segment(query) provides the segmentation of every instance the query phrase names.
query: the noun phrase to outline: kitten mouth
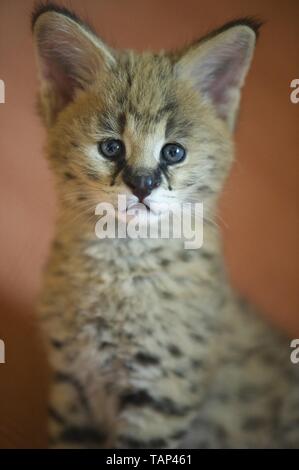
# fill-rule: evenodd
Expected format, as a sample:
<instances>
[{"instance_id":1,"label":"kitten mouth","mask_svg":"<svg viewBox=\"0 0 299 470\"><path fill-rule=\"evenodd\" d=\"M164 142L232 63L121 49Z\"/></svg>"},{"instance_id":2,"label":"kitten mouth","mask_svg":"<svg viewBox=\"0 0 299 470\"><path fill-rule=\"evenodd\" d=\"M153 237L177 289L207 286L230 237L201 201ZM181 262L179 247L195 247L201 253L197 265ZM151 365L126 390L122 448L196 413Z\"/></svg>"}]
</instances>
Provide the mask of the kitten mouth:
<instances>
[{"instance_id":1,"label":"kitten mouth","mask_svg":"<svg viewBox=\"0 0 299 470\"><path fill-rule=\"evenodd\" d=\"M149 222L156 219L160 217L161 213L159 209L155 203L148 201L141 201L135 200L127 202L127 206L122 208L122 210L118 210L118 218L130 220L136 218L140 220Z\"/></svg>"},{"instance_id":2,"label":"kitten mouth","mask_svg":"<svg viewBox=\"0 0 299 470\"><path fill-rule=\"evenodd\" d=\"M129 204L126 210L126 212L140 211L143 212L154 212L149 203L145 201L136 202Z\"/></svg>"},{"instance_id":3,"label":"kitten mouth","mask_svg":"<svg viewBox=\"0 0 299 470\"><path fill-rule=\"evenodd\" d=\"M167 211L169 209L167 203L159 201L155 198L151 197L147 197L140 201L136 196L132 195L130 196L118 201L117 205L114 206L117 212L116 217L126 222L133 220L133 219L143 221L141 222L150 223L155 222L162 217Z\"/></svg>"}]
</instances>

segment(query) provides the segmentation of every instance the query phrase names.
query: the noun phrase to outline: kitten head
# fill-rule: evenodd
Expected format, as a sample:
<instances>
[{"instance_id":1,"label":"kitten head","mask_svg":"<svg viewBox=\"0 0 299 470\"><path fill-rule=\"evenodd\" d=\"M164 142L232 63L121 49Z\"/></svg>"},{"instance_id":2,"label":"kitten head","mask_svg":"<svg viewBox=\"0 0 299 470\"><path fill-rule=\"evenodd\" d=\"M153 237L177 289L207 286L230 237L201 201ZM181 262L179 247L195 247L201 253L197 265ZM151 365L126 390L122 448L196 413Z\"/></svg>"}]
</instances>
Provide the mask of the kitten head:
<instances>
[{"instance_id":1,"label":"kitten head","mask_svg":"<svg viewBox=\"0 0 299 470\"><path fill-rule=\"evenodd\" d=\"M93 211L98 202L105 201L116 205L119 193L127 196L128 207L141 200L150 210L156 204L165 204L215 200L229 171L232 155L231 136L239 106L240 94L252 57L259 25L248 19L232 22L180 51L138 54L131 51L117 51L108 46L84 23L72 13L63 8L48 4L36 10L33 16L33 28L40 79L39 109L49 132L49 158L59 183L58 187L64 203L78 212Z\"/></svg>"}]
</instances>

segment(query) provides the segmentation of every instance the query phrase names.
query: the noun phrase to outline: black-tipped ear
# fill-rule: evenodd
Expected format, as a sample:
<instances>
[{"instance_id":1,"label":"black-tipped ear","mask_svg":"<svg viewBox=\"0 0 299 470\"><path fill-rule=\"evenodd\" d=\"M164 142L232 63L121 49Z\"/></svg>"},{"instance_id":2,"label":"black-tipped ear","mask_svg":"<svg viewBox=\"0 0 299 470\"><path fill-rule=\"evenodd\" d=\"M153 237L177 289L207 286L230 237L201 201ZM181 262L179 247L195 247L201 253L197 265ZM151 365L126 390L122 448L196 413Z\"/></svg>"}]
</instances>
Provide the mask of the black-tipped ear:
<instances>
[{"instance_id":1,"label":"black-tipped ear","mask_svg":"<svg viewBox=\"0 0 299 470\"><path fill-rule=\"evenodd\" d=\"M42 109L47 125L51 124L60 110L73 99L78 90L87 88L101 72L110 67L116 62L111 50L74 14L66 9L48 3L38 7L34 12L32 18L32 27L36 48L39 73L41 84L41 101Z\"/></svg>"},{"instance_id":2,"label":"black-tipped ear","mask_svg":"<svg viewBox=\"0 0 299 470\"><path fill-rule=\"evenodd\" d=\"M234 127L239 105L241 92L253 55L257 34L260 24L249 19L244 19L231 22L225 25L221 28L211 33L185 50L175 65L175 70L178 78L187 81L196 88L203 98L213 105L219 117L225 121L232 132Z\"/></svg>"}]
</instances>

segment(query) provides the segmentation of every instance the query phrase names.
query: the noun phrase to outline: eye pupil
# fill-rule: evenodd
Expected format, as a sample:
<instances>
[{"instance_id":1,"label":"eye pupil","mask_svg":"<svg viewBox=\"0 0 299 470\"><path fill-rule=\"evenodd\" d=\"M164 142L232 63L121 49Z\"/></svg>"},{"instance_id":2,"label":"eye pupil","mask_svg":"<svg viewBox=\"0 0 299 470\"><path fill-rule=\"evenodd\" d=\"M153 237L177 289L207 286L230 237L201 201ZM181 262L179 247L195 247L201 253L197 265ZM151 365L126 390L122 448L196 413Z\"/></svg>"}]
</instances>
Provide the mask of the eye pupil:
<instances>
[{"instance_id":1,"label":"eye pupil","mask_svg":"<svg viewBox=\"0 0 299 470\"><path fill-rule=\"evenodd\" d=\"M118 152L119 148L119 147L118 143L114 142L109 142L106 147L107 152L112 154Z\"/></svg>"},{"instance_id":2,"label":"eye pupil","mask_svg":"<svg viewBox=\"0 0 299 470\"><path fill-rule=\"evenodd\" d=\"M175 146L171 146L169 149L169 154L171 157L175 157L179 154L180 150L176 147Z\"/></svg>"},{"instance_id":3,"label":"eye pupil","mask_svg":"<svg viewBox=\"0 0 299 470\"><path fill-rule=\"evenodd\" d=\"M99 150L103 155L103 156L107 158L112 159L122 156L124 152L124 145L121 140L113 139L108 139L99 143Z\"/></svg>"},{"instance_id":4,"label":"eye pupil","mask_svg":"<svg viewBox=\"0 0 299 470\"><path fill-rule=\"evenodd\" d=\"M163 162L169 165L178 163L184 160L186 155L186 151L185 150L182 146L178 144L170 143L171 144L167 144L162 148L161 153L161 158Z\"/></svg>"}]
</instances>

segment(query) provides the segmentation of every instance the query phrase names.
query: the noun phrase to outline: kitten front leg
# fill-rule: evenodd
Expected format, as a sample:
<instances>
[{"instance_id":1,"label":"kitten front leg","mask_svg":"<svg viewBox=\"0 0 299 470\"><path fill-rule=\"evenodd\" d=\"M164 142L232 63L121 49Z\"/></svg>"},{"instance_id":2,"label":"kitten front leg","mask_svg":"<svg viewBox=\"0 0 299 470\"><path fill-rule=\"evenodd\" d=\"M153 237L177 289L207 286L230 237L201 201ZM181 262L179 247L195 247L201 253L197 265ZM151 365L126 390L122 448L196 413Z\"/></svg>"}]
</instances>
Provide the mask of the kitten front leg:
<instances>
[{"instance_id":1,"label":"kitten front leg","mask_svg":"<svg viewBox=\"0 0 299 470\"><path fill-rule=\"evenodd\" d=\"M185 396L183 380L181 384L175 381L173 377L169 381L157 376L157 380L141 381L129 387L115 373L114 378L114 384L108 382L104 385L100 368L91 361L86 361L86 348L80 348L76 344L63 347L59 346L59 350L52 346L51 357L55 365L49 403L49 422L50 444L51 448L175 448L185 434L194 418L194 414L197 409L192 402L194 398ZM176 388L181 390L181 401L178 397L179 393L172 397L172 391Z\"/></svg>"},{"instance_id":2,"label":"kitten front leg","mask_svg":"<svg viewBox=\"0 0 299 470\"><path fill-rule=\"evenodd\" d=\"M68 448L72 447L93 448L176 448L188 430L198 408L198 389L195 383L196 370L191 371L185 363L185 370L178 366L174 369L165 370L162 364L151 364L150 360L151 356L141 353L133 355L123 362L117 361L109 362L109 380L104 371L103 363L104 351L98 351L91 338L80 343L77 335L77 340L68 340L63 345L55 340L51 347L51 360L54 368L49 409L51 447ZM189 379L194 376L194 383ZM136 357L142 364L136 361Z\"/></svg>"},{"instance_id":3,"label":"kitten front leg","mask_svg":"<svg viewBox=\"0 0 299 470\"><path fill-rule=\"evenodd\" d=\"M84 390L80 382L73 376L65 372L58 371L54 374L49 405L49 428L50 446L56 448L83 447L98 446L102 445L106 438L105 434L100 429L96 429L92 422L90 414L89 404Z\"/></svg>"},{"instance_id":4,"label":"kitten front leg","mask_svg":"<svg viewBox=\"0 0 299 470\"><path fill-rule=\"evenodd\" d=\"M167 409L158 411L149 410L146 406L138 410L132 407L122 414L124 425L118 434L116 441L116 448L130 448L134 449L143 448L151 448L163 449L179 448L181 440L186 435L195 415L194 412L185 414L180 416L173 416Z\"/></svg>"},{"instance_id":5,"label":"kitten front leg","mask_svg":"<svg viewBox=\"0 0 299 470\"><path fill-rule=\"evenodd\" d=\"M51 448L102 448L109 447L113 432L111 427L111 423L107 423L107 416L102 416L107 410L106 406L102 406L105 400L100 398L103 394L100 389L98 394L99 404L98 409L94 410L85 385L81 383L80 379L70 372L58 370L54 374L50 393L49 408L49 436Z\"/></svg>"},{"instance_id":6,"label":"kitten front leg","mask_svg":"<svg viewBox=\"0 0 299 470\"><path fill-rule=\"evenodd\" d=\"M74 332L68 332L67 338L63 341L51 335L49 350L49 357L52 368L52 377L49 396L48 415L49 444L51 448L102 448L113 447L116 421L115 417L116 409L114 398L106 393L104 383L101 377L98 365L92 357L96 345L87 345L83 348L79 346L80 340ZM90 360L86 359L90 352Z\"/></svg>"},{"instance_id":7,"label":"kitten front leg","mask_svg":"<svg viewBox=\"0 0 299 470\"><path fill-rule=\"evenodd\" d=\"M202 392L205 388L204 380L197 378L202 373L198 369L198 364L192 364L192 371L185 362L185 370L178 367L174 371L171 367L166 368L163 361L155 366L145 362L142 367L136 365L136 354L131 359L128 381L132 385L120 391L119 397L120 419L120 425L117 430L116 447L121 448L178 448L182 439L187 434L192 422L197 414ZM207 376L203 372L202 377Z\"/></svg>"},{"instance_id":8,"label":"kitten front leg","mask_svg":"<svg viewBox=\"0 0 299 470\"><path fill-rule=\"evenodd\" d=\"M174 317L178 302L162 298L148 306L149 290L144 297L144 302L136 301L134 296L123 298L123 283L112 290L117 294L111 295L111 285L96 294L96 300L92 305L85 302L78 289L69 293L68 289L74 281L70 279L64 288L54 280L46 290L42 313L44 329L50 340L50 358L54 373L50 410L52 447L67 447L170 448L176 448L195 417L211 371L211 358L207 360L210 339L208 322L198 322L198 313L193 307L193 303L185 305L180 318ZM191 326L200 323L200 334ZM99 309L98 297L102 301ZM55 289L58 284L59 296ZM152 288L145 285L144 290Z\"/></svg>"}]
</instances>

